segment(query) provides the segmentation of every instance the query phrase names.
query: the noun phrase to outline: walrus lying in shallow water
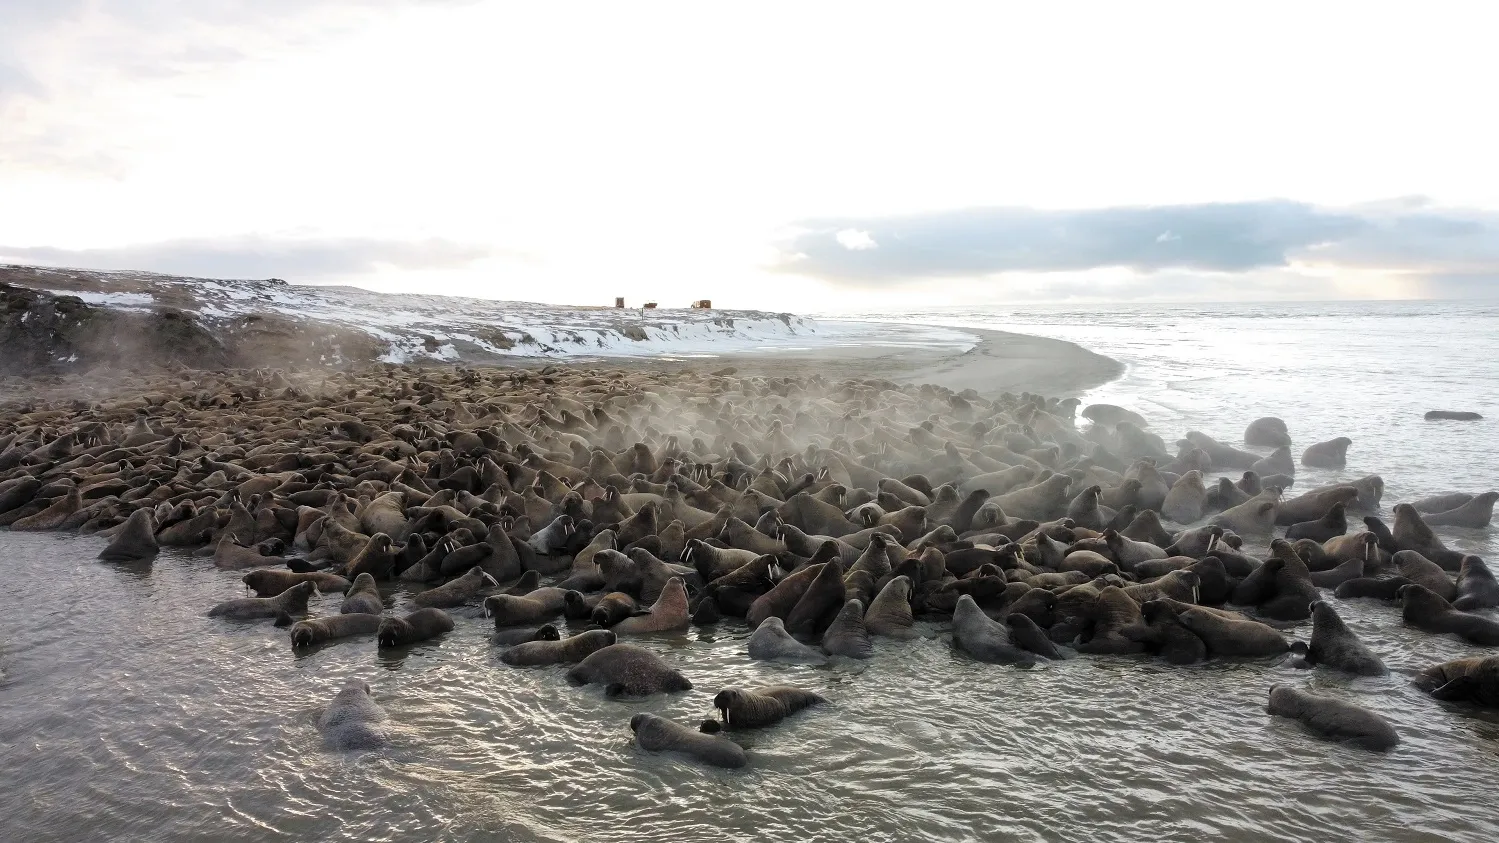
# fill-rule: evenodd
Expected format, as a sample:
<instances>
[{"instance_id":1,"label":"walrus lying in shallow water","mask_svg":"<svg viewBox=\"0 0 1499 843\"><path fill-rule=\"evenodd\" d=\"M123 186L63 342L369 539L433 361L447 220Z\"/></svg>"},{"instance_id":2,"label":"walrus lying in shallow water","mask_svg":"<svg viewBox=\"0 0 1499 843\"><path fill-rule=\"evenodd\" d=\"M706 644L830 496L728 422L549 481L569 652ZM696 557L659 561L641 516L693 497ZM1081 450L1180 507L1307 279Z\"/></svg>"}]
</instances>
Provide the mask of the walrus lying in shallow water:
<instances>
[{"instance_id":1,"label":"walrus lying in shallow water","mask_svg":"<svg viewBox=\"0 0 1499 843\"><path fill-rule=\"evenodd\" d=\"M864 378L744 377L722 370L648 371L582 366L536 370L417 369L394 366L305 377L267 371L204 373L120 380L118 396L91 402L33 402L0 417L0 525L100 534L105 558L145 559L154 547L208 548L224 568L226 594L242 580L260 596L214 607L215 616L289 618L306 610L312 591L343 592L349 615L302 620L292 639L314 644L369 625L385 604L429 607L376 621L381 648L429 640L470 621L480 597L497 622L505 662L573 664L572 679L603 684L612 695L684 690L691 684L653 652L653 637L703 624L749 622L751 654L781 660L865 659L879 646L922 648L916 629L951 635L958 650L982 660L1029 665L1073 647L1093 658L1146 657L1179 664L1214 658L1275 658L1291 647L1284 630L1313 617L1310 663L1358 673L1375 671L1380 654L1348 645L1319 589L1406 602L1418 627L1487 636L1460 611L1499 604L1499 591L1482 560L1453 551L1437 530L1483 528L1496 494L1426 501L1441 508L1396 507L1392 530L1378 518L1385 483L1377 474L1288 496L1298 465L1333 466L1346 460L1346 439L1295 450L1287 424L1269 416L1249 425L1244 450L1192 430L1174 458L1140 415L1116 407L1096 409L1097 424L1079 425L1073 403L1029 394L992 396ZM1411 587L1456 602L1438 613ZM1297 542L1262 552L1281 526ZM1181 529L1165 529L1163 508Z\"/></svg>"}]
</instances>

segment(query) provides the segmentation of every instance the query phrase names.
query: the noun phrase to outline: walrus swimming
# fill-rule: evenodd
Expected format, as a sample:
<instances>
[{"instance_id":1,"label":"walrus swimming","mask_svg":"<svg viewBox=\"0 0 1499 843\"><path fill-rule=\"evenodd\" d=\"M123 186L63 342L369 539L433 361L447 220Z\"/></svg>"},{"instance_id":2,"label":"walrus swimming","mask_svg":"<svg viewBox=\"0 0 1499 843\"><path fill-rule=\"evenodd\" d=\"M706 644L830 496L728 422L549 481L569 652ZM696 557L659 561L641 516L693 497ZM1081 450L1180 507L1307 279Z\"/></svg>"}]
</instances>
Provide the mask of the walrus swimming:
<instances>
[{"instance_id":1,"label":"walrus swimming","mask_svg":"<svg viewBox=\"0 0 1499 843\"><path fill-rule=\"evenodd\" d=\"M99 558L108 562L118 562L144 560L156 556L160 549L155 537L155 522L152 510L143 508L135 511L128 518L105 549L99 554Z\"/></svg>"},{"instance_id":2,"label":"walrus swimming","mask_svg":"<svg viewBox=\"0 0 1499 843\"><path fill-rule=\"evenodd\" d=\"M312 582L303 582L292 586L274 597L262 598L242 598L221 603L213 607L207 614L211 617L223 617L241 620L265 618L277 618L284 615L305 613L310 599L316 588Z\"/></svg>"},{"instance_id":3,"label":"walrus swimming","mask_svg":"<svg viewBox=\"0 0 1499 843\"><path fill-rule=\"evenodd\" d=\"M1047 635L1046 631L1042 629L1028 615L1017 613L1007 614L1004 622L1009 629L1012 643L1021 649L1029 651L1049 660L1060 660L1064 657Z\"/></svg>"},{"instance_id":4,"label":"walrus swimming","mask_svg":"<svg viewBox=\"0 0 1499 843\"><path fill-rule=\"evenodd\" d=\"M1346 453L1353 440L1346 437L1339 437L1332 440L1311 445L1302 453L1301 464L1308 467L1331 469L1343 469L1346 465Z\"/></svg>"},{"instance_id":5,"label":"walrus swimming","mask_svg":"<svg viewBox=\"0 0 1499 843\"><path fill-rule=\"evenodd\" d=\"M225 533L216 545L213 555L214 563L217 567L229 569L239 569L257 567L283 565L287 560L281 557L261 555L257 549L240 546L234 533Z\"/></svg>"},{"instance_id":6,"label":"walrus swimming","mask_svg":"<svg viewBox=\"0 0 1499 843\"><path fill-rule=\"evenodd\" d=\"M1008 627L994 621L985 615L971 596L965 594L958 599L952 622L953 643L957 648L982 661L1015 665L1027 667L1035 664L1037 656L1033 653L1015 646L1011 641Z\"/></svg>"},{"instance_id":7,"label":"walrus swimming","mask_svg":"<svg viewBox=\"0 0 1499 843\"><path fill-rule=\"evenodd\" d=\"M1402 616L1406 623L1429 632L1457 635L1479 646L1499 646L1499 623L1488 618L1456 610L1444 598L1420 584L1413 583L1400 587L1398 592L1402 602Z\"/></svg>"},{"instance_id":8,"label":"walrus swimming","mask_svg":"<svg viewBox=\"0 0 1499 843\"><path fill-rule=\"evenodd\" d=\"M431 607L414 610L404 618L384 617L378 627L377 636L379 646L383 648L391 648L408 645L435 638L454 629L454 623L451 617L440 608Z\"/></svg>"},{"instance_id":9,"label":"walrus swimming","mask_svg":"<svg viewBox=\"0 0 1499 843\"><path fill-rule=\"evenodd\" d=\"M516 644L502 653L499 659L506 664L518 666L532 666L580 662L595 652L618 642L615 633L609 630L587 630L560 640L536 640Z\"/></svg>"},{"instance_id":10,"label":"walrus swimming","mask_svg":"<svg viewBox=\"0 0 1499 843\"><path fill-rule=\"evenodd\" d=\"M352 635L377 632L382 619L380 615L367 613L346 613L319 618L306 619L293 624L290 630L291 643L295 647L308 647Z\"/></svg>"},{"instance_id":11,"label":"walrus swimming","mask_svg":"<svg viewBox=\"0 0 1499 843\"><path fill-rule=\"evenodd\" d=\"M1467 658L1446 662L1426 668L1419 675L1414 684L1437 699L1452 702L1470 702L1489 707L1499 707L1499 656Z\"/></svg>"},{"instance_id":12,"label":"walrus swimming","mask_svg":"<svg viewBox=\"0 0 1499 843\"><path fill-rule=\"evenodd\" d=\"M749 729L766 727L777 723L792 714L817 704L826 703L826 699L815 693L784 685L772 685L749 690L733 688L725 689L715 695L713 705L720 713L723 726L729 728Z\"/></svg>"},{"instance_id":13,"label":"walrus swimming","mask_svg":"<svg viewBox=\"0 0 1499 843\"><path fill-rule=\"evenodd\" d=\"M1238 620L1223 617L1200 608L1189 608L1176 614L1185 627L1201 638L1211 654L1223 656L1255 657L1281 654L1290 650L1290 643L1276 630L1264 624L1246 619Z\"/></svg>"},{"instance_id":14,"label":"walrus swimming","mask_svg":"<svg viewBox=\"0 0 1499 843\"><path fill-rule=\"evenodd\" d=\"M825 663L828 659L822 652L796 640L786 631L780 618L770 617L760 624L750 636L747 642L747 651L751 659L783 661L818 664Z\"/></svg>"},{"instance_id":15,"label":"walrus swimming","mask_svg":"<svg viewBox=\"0 0 1499 843\"><path fill-rule=\"evenodd\" d=\"M1482 559L1476 556L1467 555L1463 559L1456 582L1458 595L1453 602L1453 607L1461 611L1471 611L1499 607L1499 584Z\"/></svg>"},{"instance_id":16,"label":"walrus swimming","mask_svg":"<svg viewBox=\"0 0 1499 843\"><path fill-rule=\"evenodd\" d=\"M499 629L494 632L491 639L497 646L509 646L534 641L558 641L561 637L558 628L553 624L545 624L533 629Z\"/></svg>"},{"instance_id":17,"label":"walrus swimming","mask_svg":"<svg viewBox=\"0 0 1499 843\"><path fill-rule=\"evenodd\" d=\"M722 735L712 735L688 728L668 719L649 713L638 713L632 717L630 723L637 745L649 752L674 752L683 754L703 763L724 768L742 768L749 762L742 747Z\"/></svg>"},{"instance_id":18,"label":"walrus swimming","mask_svg":"<svg viewBox=\"0 0 1499 843\"><path fill-rule=\"evenodd\" d=\"M338 575L324 572L299 573L268 568L260 568L248 572L240 578L244 584L255 592L257 597L273 597L302 582L312 582L320 593L345 593L351 586L350 581Z\"/></svg>"},{"instance_id":19,"label":"walrus swimming","mask_svg":"<svg viewBox=\"0 0 1499 843\"><path fill-rule=\"evenodd\" d=\"M606 696L648 696L656 693L692 690L692 683L679 672L671 668L655 653L642 647L624 643L616 643L593 652L567 673L568 679L575 684L604 684Z\"/></svg>"},{"instance_id":20,"label":"walrus swimming","mask_svg":"<svg viewBox=\"0 0 1499 843\"><path fill-rule=\"evenodd\" d=\"M644 613L625 618L612 626L612 630L619 634L662 632L687 629L690 625L689 604L684 582L681 577L673 577L667 583L656 602Z\"/></svg>"},{"instance_id":21,"label":"walrus swimming","mask_svg":"<svg viewBox=\"0 0 1499 843\"><path fill-rule=\"evenodd\" d=\"M863 604L857 599L849 599L823 635L822 648L829 656L841 656L857 659L867 659L873 656L873 646L865 622Z\"/></svg>"},{"instance_id":22,"label":"walrus swimming","mask_svg":"<svg viewBox=\"0 0 1499 843\"><path fill-rule=\"evenodd\" d=\"M1425 515L1424 520L1428 526L1455 526L1476 529L1488 527L1491 523L1495 502L1499 500L1499 492L1484 492L1457 506Z\"/></svg>"},{"instance_id":23,"label":"walrus swimming","mask_svg":"<svg viewBox=\"0 0 1499 843\"><path fill-rule=\"evenodd\" d=\"M385 724L389 716L373 699L369 685L361 680L354 679L349 681L320 716L317 724L326 745L338 750L362 750L375 749L385 746L390 738Z\"/></svg>"},{"instance_id":24,"label":"walrus swimming","mask_svg":"<svg viewBox=\"0 0 1499 843\"><path fill-rule=\"evenodd\" d=\"M369 573L360 573L355 579L339 608L340 613L362 613L378 615L384 612L384 604L373 576Z\"/></svg>"},{"instance_id":25,"label":"walrus swimming","mask_svg":"<svg viewBox=\"0 0 1499 843\"><path fill-rule=\"evenodd\" d=\"M1320 600L1312 603L1313 630L1309 644L1305 647L1305 660L1308 665L1324 665L1348 673L1365 676L1378 676L1386 674L1388 670L1380 659L1361 642L1358 638L1344 623L1333 608L1325 602Z\"/></svg>"},{"instance_id":26,"label":"walrus swimming","mask_svg":"<svg viewBox=\"0 0 1499 843\"><path fill-rule=\"evenodd\" d=\"M1396 546L1401 550L1415 551L1445 569L1456 570L1460 565L1463 554L1450 550L1434 533L1415 509L1410 504L1397 504L1394 508L1394 523L1390 530Z\"/></svg>"},{"instance_id":27,"label":"walrus swimming","mask_svg":"<svg viewBox=\"0 0 1499 843\"><path fill-rule=\"evenodd\" d=\"M1346 742L1375 751L1392 749L1399 741L1398 735L1388 720L1365 708L1326 696L1300 691L1281 684L1271 686L1266 711L1270 714L1295 719L1323 737Z\"/></svg>"}]
</instances>

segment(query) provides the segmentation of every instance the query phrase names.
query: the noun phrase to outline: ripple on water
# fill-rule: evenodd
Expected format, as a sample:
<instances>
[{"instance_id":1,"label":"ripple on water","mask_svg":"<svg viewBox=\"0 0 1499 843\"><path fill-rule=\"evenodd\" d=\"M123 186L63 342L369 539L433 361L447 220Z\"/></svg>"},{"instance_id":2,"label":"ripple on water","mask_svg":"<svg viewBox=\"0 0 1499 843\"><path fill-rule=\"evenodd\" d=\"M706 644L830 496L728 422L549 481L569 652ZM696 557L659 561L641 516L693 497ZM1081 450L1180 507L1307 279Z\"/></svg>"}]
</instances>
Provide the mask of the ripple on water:
<instances>
[{"instance_id":1,"label":"ripple on water","mask_svg":"<svg viewBox=\"0 0 1499 843\"><path fill-rule=\"evenodd\" d=\"M236 575L184 554L167 551L150 567L119 568L93 562L97 538L0 533L16 597L0 615L5 677L0 685L0 803L7 839L276 839L627 840L1035 840L1491 839L1499 812L1489 793L1498 768L1499 716L1433 701L1408 685L1410 674L1431 662L1479 652L1457 638L1425 635L1402 626L1397 609L1375 601L1337 601L1338 612L1392 667L1391 677L1357 678L1297 670L1279 661L1222 661L1182 669L1144 660L1081 657L1025 671L983 664L955 652L941 625L920 625L928 637L911 641L877 639L874 659L812 667L749 661L742 623L641 639L694 680L693 692L620 702L566 683L564 667L512 668L499 662L484 618L464 618L447 638L382 656L371 639L353 639L294 656L284 629L206 618L206 607L243 592ZM830 699L774 728L740 736L754 762L746 771L717 770L636 749L627 726L631 714L649 710L690 725L712 714L711 695L724 686L795 683ZM1395 722L1404 742L1391 754L1374 754L1313 739L1298 724L1264 714L1265 695L1273 682L1293 682L1372 706ZM336 753L321 750L315 722L321 707L354 676L367 680L393 720L393 746L380 752ZM336 612L337 598L319 596L313 611ZM405 595L395 594L394 612L407 611Z\"/></svg>"}]
</instances>

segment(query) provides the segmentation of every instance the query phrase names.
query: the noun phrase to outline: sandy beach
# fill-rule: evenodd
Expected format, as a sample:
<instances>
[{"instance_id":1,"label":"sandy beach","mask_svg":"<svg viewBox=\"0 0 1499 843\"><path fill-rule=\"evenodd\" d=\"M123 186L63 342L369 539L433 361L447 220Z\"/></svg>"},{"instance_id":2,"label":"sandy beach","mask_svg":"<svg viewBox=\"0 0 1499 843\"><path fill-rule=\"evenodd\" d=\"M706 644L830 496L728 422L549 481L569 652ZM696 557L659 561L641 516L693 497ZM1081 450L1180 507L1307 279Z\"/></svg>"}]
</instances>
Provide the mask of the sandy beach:
<instances>
[{"instance_id":1,"label":"sandy beach","mask_svg":"<svg viewBox=\"0 0 1499 843\"><path fill-rule=\"evenodd\" d=\"M891 342L855 343L800 348L729 352L709 357L686 358L671 356L590 360L589 365L619 366L626 369L712 371L732 366L740 375L767 377L804 377L817 374L836 379L880 378L908 384L932 384L958 391L972 389L984 396L1029 392L1055 397L1075 396L1116 379L1124 372L1124 364L1067 341L1010 332L965 328L960 331L979 340L967 350L923 342L905 342L902 337L925 326L889 324ZM514 364L530 367L568 364L557 360L517 359Z\"/></svg>"}]
</instances>

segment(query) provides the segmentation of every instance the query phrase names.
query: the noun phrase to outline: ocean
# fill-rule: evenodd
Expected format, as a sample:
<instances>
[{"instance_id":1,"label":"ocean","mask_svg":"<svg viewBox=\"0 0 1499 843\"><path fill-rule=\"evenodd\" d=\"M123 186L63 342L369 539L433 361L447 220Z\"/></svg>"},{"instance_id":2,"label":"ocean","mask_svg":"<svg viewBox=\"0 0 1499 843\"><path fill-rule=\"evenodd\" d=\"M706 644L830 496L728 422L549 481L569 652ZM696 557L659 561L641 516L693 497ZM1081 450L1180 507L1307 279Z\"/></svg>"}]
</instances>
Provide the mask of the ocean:
<instances>
[{"instance_id":1,"label":"ocean","mask_svg":"<svg viewBox=\"0 0 1499 843\"><path fill-rule=\"evenodd\" d=\"M618 703L566 685L562 668L515 669L503 665L476 608L446 638L390 654L359 638L294 656L281 629L204 618L205 607L240 593L239 574L173 550L144 565L101 565L101 537L0 532L7 584L0 599L0 839L20 841L124 840L783 841L1258 841L1263 840L1492 841L1499 819L1491 788L1499 776L1499 714L1435 702L1409 685L1411 674L1432 662L1485 652L1460 640L1403 627L1397 607L1368 600L1338 602L1339 614L1393 670L1388 677L1352 678L1275 659L1219 660L1185 668L1143 658L1081 657L1022 672L955 656L939 624L922 624L918 641L881 641L868 663L802 666L747 662L742 622L641 639L691 676L699 691ZM1345 434L1354 440L1345 472L1301 470L1293 490L1374 472L1386 479L1385 506L1431 493L1499 489L1492 341L1499 337L1499 307L1407 302L1400 304L1125 306L934 311L900 315L904 321L1016 331L1069 340L1127 364L1124 376L1082 397L1136 408L1168 442L1192 429L1237 446L1250 419L1277 414L1288 423L1298 447ZM719 771L637 750L625 725L636 711L652 711L689 723L709 715L712 688L788 683L823 693L831 703L744 738L754 763L745 771ZM1315 739L1294 723L1264 714L1266 691L1281 681L1371 706L1394 722L1403 743L1381 755ZM391 750L350 754L322 751L314 724L319 710L350 676L367 679L398 729ZM1494 558L1492 531L1441 530L1448 544ZM1481 423L1424 422L1427 409L1478 410ZM404 590L385 588L393 613L409 609Z\"/></svg>"},{"instance_id":2,"label":"ocean","mask_svg":"<svg viewBox=\"0 0 1499 843\"><path fill-rule=\"evenodd\" d=\"M1353 439L1345 471L1299 470L1297 484L1289 492L1376 473L1386 481L1385 506L1448 491L1499 491L1499 302L1416 302L1263 303L1054 306L838 314L838 318L1001 330L1067 340L1126 364L1123 377L1080 395L1084 403L1109 402L1140 412L1169 445L1192 429L1242 449L1244 428L1259 416L1278 416L1288 423L1296 459L1307 445L1343 436ZM1455 545L1485 556L1499 549L1494 537L1487 532L1456 536ZM1424 413L1432 409L1477 411L1486 417L1478 422L1424 421Z\"/></svg>"}]
</instances>

